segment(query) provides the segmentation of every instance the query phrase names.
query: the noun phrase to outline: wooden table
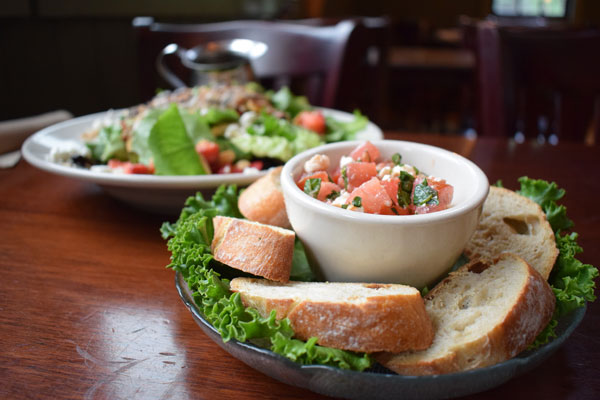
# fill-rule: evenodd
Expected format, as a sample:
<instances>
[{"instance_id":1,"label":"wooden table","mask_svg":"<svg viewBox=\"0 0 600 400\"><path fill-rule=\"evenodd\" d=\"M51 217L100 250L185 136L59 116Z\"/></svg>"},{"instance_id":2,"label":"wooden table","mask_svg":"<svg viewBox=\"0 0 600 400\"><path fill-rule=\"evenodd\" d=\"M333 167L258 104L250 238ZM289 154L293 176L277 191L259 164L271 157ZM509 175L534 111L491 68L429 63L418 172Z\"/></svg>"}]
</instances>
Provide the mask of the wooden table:
<instances>
[{"instance_id":1,"label":"wooden table","mask_svg":"<svg viewBox=\"0 0 600 400\"><path fill-rule=\"evenodd\" d=\"M96 186L42 172L21 161L15 168L0 171L0 399L188 399L323 398L316 394L280 383L258 372L230 356L203 334L181 302L174 287L174 273L164 268L170 258L158 228L165 217L147 214L119 203L106 195ZM600 169L600 148L573 144L545 145L515 144L502 139L481 139L470 141L463 138L388 133L388 137L413 139L442 146L467 155L487 173L491 183L502 178L506 186L516 188L516 178L523 175L557 181L567 192L565 203L580 235L580 243L586 251L580 256L584 262L600 265L600 219L598 173ZM562 348L537 369L488 392L469 397L475 399L537 398L552 399L593 399L600 395L600 303L590 305L584 321Z\"/></svg>"}]
</instances>

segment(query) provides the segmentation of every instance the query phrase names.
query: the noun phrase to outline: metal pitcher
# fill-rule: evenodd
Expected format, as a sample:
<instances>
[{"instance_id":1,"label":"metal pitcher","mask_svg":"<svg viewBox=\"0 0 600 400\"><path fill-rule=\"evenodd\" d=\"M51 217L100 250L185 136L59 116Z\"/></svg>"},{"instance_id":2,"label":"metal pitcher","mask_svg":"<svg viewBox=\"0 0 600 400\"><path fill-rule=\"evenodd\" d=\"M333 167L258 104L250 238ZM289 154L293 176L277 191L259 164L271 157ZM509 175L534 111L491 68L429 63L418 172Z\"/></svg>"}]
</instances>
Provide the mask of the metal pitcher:
<instances>
[{"instance_id":1,"label":"metal pitcher","mask_svg":"<svg viewBox=\"0 0 600 400\"><path fill-rule=\"evenodd\" d=\"M250 61L262 56L269 49L265 43L244 39L229 39L231 40L213 41L188 49L182 47L174 43L167 45L158 56L156 62L156 67L161 76L165 79L175 88L190 86L196 86L208 84L227 84L236 83L241 84L255 80L254 73ZM192 71L189 85L168 68L165 62L165 56L173 54L177 55L183 65Z\"/></svg>"}]
</instances>

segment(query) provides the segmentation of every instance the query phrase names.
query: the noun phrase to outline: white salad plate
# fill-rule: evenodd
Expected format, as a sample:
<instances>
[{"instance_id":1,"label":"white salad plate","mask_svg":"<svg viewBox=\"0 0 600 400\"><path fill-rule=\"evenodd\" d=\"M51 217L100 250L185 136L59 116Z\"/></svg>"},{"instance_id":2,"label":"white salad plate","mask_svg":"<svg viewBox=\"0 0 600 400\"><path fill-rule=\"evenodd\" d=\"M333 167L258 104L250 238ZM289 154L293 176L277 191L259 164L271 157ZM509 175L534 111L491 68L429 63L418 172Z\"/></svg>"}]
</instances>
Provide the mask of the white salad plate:
<instances>
[{"instance_id":1,"label":"white salad plate","mask_svg":"<svg viewBox=\"0 0 600 400\"><path fill-rule=\"evenodd\" d=\"M221 184L235 184L241 187L246 186L267 173L267 172L200 175L186 176L167 176L126 174L92 171L88 169L63 165L50 161L50 154L53 148L59 148L73 143L84 144L82 134L91 128L95 121L108 117L110 111L83 116L56 124L39 131L28 138L22 146L22 153L25 159L34 166L48 172L80 180L101 186L105 192L117 199L134 206L149 211L164 214L178 214L186 198L198 191L209 195ZM379 140L383 138L383 130L369 121L367 127L356 135L356 140ZM336 110L322 108L324 114L340 121L347 122L355 118L352 114Z\"/></svg>"}]
</instances>

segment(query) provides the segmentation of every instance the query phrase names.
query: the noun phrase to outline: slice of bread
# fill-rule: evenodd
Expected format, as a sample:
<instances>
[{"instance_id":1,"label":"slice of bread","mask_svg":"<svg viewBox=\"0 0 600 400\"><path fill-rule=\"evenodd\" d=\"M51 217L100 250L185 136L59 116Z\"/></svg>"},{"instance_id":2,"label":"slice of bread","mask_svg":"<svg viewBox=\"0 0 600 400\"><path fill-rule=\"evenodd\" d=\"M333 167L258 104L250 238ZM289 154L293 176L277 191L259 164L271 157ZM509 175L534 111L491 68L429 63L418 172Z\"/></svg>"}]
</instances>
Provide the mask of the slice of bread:
<instances>
[{"instance_id":1,"label":"slice of bread","mask_svg":"<svg viewBox=\"0 0 600 400\"><path fill-rule=\"evenodd\" d=\"M484 204L482 215L475 232L464 250L465 254L471 259L479 259L492 260L504 251L519 255L547 280L558 255L558 250L555 243L554 234L544 212L537 203L508 189L495 187L490 187L490 192Z\"/></svg>"},{"instance_id":2,"label":"slice of bread","mask_svg":"<svg viewBox=\"0 0 600 400\"><path fill-rule=\"evenodd\" d=\"M397 354L383 353L377 356L377 362L400 374L411 375L427 375L449 373L489 366L510 359L526 349L549 322L554 309L555 297L547 281L521 258L509 253L504 253L492 264L474 261L462 267L437 285L425 298L426 308L433 322L436 332L432 346L424 351Z\"/></svg>"},{"instance_id":3,"label":"slice of bread","mask_svg":"<svg viewBox=\"0 0 600 400\"><path fill-rule=\"evenodd\" d=\"M413 349L425 349L432 343L434 333L430 319L426 312L423 300L418 290L408 286L391 284L343 283L313 282L292 282L281 284L264 280L244 278L236 278L231 281L231 290L239 292L244 305L255 308L265 317L274 309L278 319L289 318L297 338L304 340L318 336L318 344L341 349L362 352L392 351L397 352Z\"/></svg>"},{"instance_id":4,"label":"slice of bread","mask_svg":"<svg viewBox=\"0 0 600 400\"><path fill-rule=\"evenodd\" d=\"M290 276L294 247L295 233L290 230L246 220L221 216L213 217L214 235L211 245L212 254L215 259L231 267L259 276L276 281L287 282Z\"/></svg>"},{"instance_id":5,"label":"slice of bread","mask_svg":"<svg viewBox=\"0 0 600 400\"><path fill-rule=\"evenodd\" d=\"M243 216L250 220L270 225L274 225L284 228L291 228L285 207L284 199L280 184L280 176L282 167L278 167L272 169L264 176L253 183L246 189L241 194L238 200L238 207Z\"/></svg>"}]
</instances>

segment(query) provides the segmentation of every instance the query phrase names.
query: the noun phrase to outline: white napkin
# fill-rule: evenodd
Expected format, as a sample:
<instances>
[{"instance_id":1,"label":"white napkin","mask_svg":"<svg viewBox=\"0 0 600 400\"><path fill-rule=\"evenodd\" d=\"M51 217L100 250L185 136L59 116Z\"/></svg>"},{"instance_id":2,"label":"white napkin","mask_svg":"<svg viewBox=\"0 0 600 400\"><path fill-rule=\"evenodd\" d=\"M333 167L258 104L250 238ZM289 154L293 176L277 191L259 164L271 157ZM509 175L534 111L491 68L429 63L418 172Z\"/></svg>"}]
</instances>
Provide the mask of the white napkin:
<instances>
[{"instance_id":1,"label":"white napkin","mask_svg":"<svg viewBox=\"0 0 600 400\"><path fill-rule=\"evenodd\" d=\"M21 157L21 155L20 150L16 150L11 152L0 155L0 169L12 168L13 167L18 163Z\"/></svg>"}]
</instances>

